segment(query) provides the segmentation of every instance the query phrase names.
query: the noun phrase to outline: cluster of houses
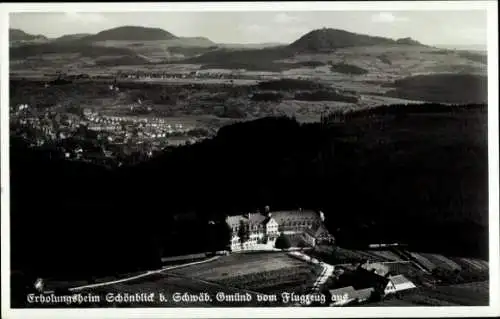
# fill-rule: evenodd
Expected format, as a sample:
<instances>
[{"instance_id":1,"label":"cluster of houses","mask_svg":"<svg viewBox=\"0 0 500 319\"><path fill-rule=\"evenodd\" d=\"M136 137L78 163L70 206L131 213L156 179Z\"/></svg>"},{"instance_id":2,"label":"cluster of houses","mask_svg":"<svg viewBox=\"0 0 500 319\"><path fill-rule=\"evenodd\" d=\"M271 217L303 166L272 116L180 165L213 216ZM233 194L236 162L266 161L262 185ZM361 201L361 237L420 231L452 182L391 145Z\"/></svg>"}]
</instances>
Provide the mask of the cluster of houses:
<instances>
[{"instance_id":1,"label":"cluster of houses","mask_svg":"<svg viewBox=\"0 0 500 319\"><path fill-rule=\"evenodd\" d=\"M288 234L302 234L303 238L309 245L314 246L321 242L333 242L333 237L328 231L324 225L324 213L310 210L304 210L300 209L296 210L271 211L267 205L263 212L258 211L254 213L249 213L241 215L227 217L226 222L232 231L231 246L232 249L253 249L259 244L272 244L281 233ZM242 242L240 237L242 233L242 227L245 228L244 232L249 235Z\"/></svg>"},{"instance_id":2,"label":"cluster of houses","mask_svg":"<svg viewBox=\"0 0 500 319\"><path fill-rule=\"evenodd\" d=\"M97 161L107 161L127 157L129 145L141 145L139 152L145 152L145 157L151 157L155 153L166 147L173 147L195 142L204 137L189 136L188 132L196 128L195 126L155 117L107 115L100 114L89 108L83 108L83 114L67 112L65 106L58 106L57 110L43 110L31 108L27 103L10 107L11 134L24 138L31 147L40 147L46 145L65 145L58 148L58 153L65 158L69 159ZM82 139L95 139L95 142L101 145L102 150L89 150L80 143ZM88 146L93 143L83 143ZM87 132L94 132L89 136Z\"/></svg>"},{"instance_id":3,"label":"cluster of houses","mask_svg":"<svg viewBox=\"0 0 500 319\"><path fill-rule=\"evenodd\" d=\"M169 137L172 135L183 135L195 128L195 127L180 123L169 123L167 119L152 117L146 117L121 115L102 115L85 108L84 113L85 121L88 122L87 128L93 131L114 133L110 141L115 141L132 138L132 132L136 132L137 137L141 139L145 139L149 140Z\"/></svg>"},{"instance_id":4,"label":"cluster of houses","mask_svg":"<svg viewBox=\"0 0 500 319\"><path fill-rule=\"evenodd\" d=\"M367 261L358 266L355 270L345 272L341 267L337 267L335 271L337 273L339 284L343 287L329 290L332 300L331 306L342 306L365 302L371 300L376 296L380 298L396 294L400 294L409 290L415 289L416 285L403 275L400 274L396 275L391 273L387 267L380 263L371 263Z\"/></svg>"}]
</instances>

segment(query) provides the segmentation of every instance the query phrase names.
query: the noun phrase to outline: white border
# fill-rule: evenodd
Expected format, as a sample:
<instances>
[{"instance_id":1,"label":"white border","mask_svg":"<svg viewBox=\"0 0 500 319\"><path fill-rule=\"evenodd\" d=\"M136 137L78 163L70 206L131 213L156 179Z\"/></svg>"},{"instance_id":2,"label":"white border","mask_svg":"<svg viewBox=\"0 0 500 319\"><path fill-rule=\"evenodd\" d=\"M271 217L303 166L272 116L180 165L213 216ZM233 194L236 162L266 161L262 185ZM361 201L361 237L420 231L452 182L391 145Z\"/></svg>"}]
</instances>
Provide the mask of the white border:
<instances>
[{"instance_id":1,"label":"white border","mask_svg":"<svg viewBox=\"0 0 500 319\"><path fill-rule=\"evenodd\" d=\"M499 205L498 104L498 1L472 1L392 2L276 2L258 3L254 2L236 3L99 3L98 7L95 3L32 3L0 4L0 35L1 105L0 109L1 151L1 233L2 252L1 267L2 318L86 318L90 317L105 318L162 318L166 317L185 318L243 318L247 317L264 318L272 318L283 317L287 318L370 317L441 317L464 316L500 316L499 273ZM54 310L10 309L10 283L9 174L9 148L8 144L9 128L8 85L9 81L8 58L8 12L119 12L200 11L326 11L391 11L414 10L424 11L443 10L488 10L488 93L489 113L488 126L489 172L490 289L490 307L367 307L345 308L178 308L95 309L76 310L72 309Z\"/></svg>"}]
</instances>

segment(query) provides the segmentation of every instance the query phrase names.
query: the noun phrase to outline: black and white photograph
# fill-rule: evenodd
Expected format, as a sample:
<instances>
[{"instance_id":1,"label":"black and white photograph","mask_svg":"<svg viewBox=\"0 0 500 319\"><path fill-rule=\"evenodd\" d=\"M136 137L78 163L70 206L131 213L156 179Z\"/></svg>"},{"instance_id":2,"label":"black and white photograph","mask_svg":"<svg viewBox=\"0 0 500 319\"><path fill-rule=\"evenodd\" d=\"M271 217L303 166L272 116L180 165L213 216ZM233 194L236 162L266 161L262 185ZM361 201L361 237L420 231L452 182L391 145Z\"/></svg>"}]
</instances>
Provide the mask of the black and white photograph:
<instances>
[{"instance_id":1,"label":"black and white photograph","mask_svg":"<svg viewBox=\"0 0 500 319\"><path fill-rule=\"evenodd\" d=\"M2 4L2 122L2 318L97 316L129 317L285 317L394 316L499 315L498 120L498 22L496 1L425 2L357 2L337 3L208 3Z\"/></svg>"}]
</instances>

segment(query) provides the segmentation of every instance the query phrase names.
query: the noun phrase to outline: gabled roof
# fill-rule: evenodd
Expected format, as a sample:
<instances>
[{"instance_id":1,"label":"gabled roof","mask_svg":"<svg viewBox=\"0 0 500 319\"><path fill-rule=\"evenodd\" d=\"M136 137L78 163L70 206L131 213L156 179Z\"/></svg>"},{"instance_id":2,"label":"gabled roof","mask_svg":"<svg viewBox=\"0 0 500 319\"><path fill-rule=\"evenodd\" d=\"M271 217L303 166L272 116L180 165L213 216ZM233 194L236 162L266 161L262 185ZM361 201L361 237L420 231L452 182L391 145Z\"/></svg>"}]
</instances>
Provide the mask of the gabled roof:
<instances>
[{"instance_id":1,"label":"gabled roof","mask_svg":"<svg viewBox=\"0 0 500 319\"><path fill-rule=\"evenodd\" d=\"M263 222L267 217L259 213L250 213L247 219L249 223L254 225L255 224L259 224L263 223Z\"/></svg>"},{"instance_id":2,"label":"gabled roof","mask_svg":"<svg viewBox=\"0 0 500 319\"><path fill-rule=\"evenodd\" d=\"M329 236L330 234L328 230L324 225L325 224L321 223L314 226L313 225L314 234L315 232L315 237L317 237L324 233L327 233Z\"/></svg>"},{"instance_id":3,"label":"gabled roof","mask_svg":"<svg viewBox=\"0 0 500 319\"><path fill-rule=\"evenodd\" d=\"M403 275L397 275L395 276L390 276L389 279L394 285L396 289L396 290L400 290L416 288L416 286L408 279Z\"/></svg>"},{"instance_id":4,"label":"gabled roof","mask_svg":"<svg viewBox=\"0 0 500 319\"><path fill-rule=\"evenodd\" d=\"M274 220L276 222L272 216L267 216L269 217L265 217L265 219L261 222L263 225L267 225L271 220Z\"/></svg>"}]
</instances>

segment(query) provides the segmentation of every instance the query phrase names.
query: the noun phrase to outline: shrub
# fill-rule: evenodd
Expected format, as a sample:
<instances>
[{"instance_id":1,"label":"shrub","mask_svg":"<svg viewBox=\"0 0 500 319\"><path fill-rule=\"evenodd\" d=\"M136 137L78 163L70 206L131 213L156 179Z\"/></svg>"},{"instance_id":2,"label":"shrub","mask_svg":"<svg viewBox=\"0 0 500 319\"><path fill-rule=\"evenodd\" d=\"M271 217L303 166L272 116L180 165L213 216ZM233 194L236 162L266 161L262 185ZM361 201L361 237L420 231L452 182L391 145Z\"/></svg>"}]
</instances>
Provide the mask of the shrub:
<instances>
[{"instance_id":1,"label":"shrub","mask_svg":"<svg viewBox=\"0 0 500 319\"><path fill-rule=\"evenodd\" d=\"M368 71L367 70L357 66L344 63L336 63L338 64L333 64L331 67L331 71L346 74L359 75L363 75L368 73Z\"/></svg>"},{"instance_id":2,"label":"shrub","mask_svg":"<svg viewBox=\"0 0 500 319\"><path fill-rule=\"evenodd\" d=\"M291 246L290 240L288 238L284 233L281 233L279 237L276 240L275 244L275 248L281 249L284 250L290 248Z\"/></svg>"}]
</instances>

